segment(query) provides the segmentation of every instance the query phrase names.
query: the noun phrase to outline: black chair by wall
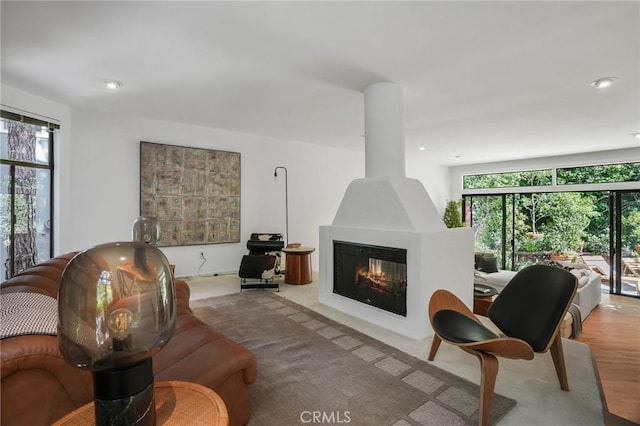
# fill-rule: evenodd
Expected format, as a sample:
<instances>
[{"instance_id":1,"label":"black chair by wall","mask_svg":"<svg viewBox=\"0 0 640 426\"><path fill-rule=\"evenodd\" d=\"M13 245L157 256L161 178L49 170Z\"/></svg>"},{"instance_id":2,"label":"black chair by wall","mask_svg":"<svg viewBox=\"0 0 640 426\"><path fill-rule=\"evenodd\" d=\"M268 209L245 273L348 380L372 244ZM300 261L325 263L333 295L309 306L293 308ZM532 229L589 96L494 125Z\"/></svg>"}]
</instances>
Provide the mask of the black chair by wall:
<instances>
[{"instance_id":1,"label":"black chair by wall","mask_svg":"<svg viewBox=\"0 0 640 426\"><path fill-rule=\"evenodd\" d=\"M248 255L244 255L241 261L239 272L241 280L241 289L258 288L275 288L279 290L278 276L283 272L280 269L280 263L281 251L284 246L284 242L282 239L282 234L276 233L252 233L247 243ZM254 280L249 283L248 279Z\"/></svg>"},{"instance_id":2,"label":"black chair by wall","mask_svg":"<svg viewBox=\"0 0 640 426\"><path fill-rule=\"evenodd\" d=\"M559 327L569 307L577 289L577 278L572 274L562 269L545 265L531 265L518 272L490 306L488 312L488 318L506 335L502 338L483 325L468 307L453 294L445 290L436 290L429 301L429 315L434 334L429 359L433 361L442 341L452 344L478 357L481 367L481 390L479 412L479 425L483 426L487 424L498 370L498 356L506 358L532 360L535 352L546 352L550 350L558 379L563 390L568 391L569 387Z\"/></svg>"}]
</instances>

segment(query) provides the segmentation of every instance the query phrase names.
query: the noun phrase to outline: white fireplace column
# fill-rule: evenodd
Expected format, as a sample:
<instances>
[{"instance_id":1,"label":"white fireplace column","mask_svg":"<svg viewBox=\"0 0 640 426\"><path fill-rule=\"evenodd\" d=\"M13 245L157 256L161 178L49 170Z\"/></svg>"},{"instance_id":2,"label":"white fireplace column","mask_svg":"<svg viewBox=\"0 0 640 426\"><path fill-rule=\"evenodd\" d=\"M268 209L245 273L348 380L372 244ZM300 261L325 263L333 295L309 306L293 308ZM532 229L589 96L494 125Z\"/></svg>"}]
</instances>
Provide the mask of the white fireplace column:
<instances>
[{"instance_id":1,"label":"white fireplace column","mask_svg":"<svg viewBox=\"0 0 640 426\"><path fill-rule=\"evenodd\" d=\"M394 83L383 82L372 84L366 87L364 92L365 114L365 178L402 178L406 176L405 156L403 98L402 87Z\"/></svg>"}]
</instances>

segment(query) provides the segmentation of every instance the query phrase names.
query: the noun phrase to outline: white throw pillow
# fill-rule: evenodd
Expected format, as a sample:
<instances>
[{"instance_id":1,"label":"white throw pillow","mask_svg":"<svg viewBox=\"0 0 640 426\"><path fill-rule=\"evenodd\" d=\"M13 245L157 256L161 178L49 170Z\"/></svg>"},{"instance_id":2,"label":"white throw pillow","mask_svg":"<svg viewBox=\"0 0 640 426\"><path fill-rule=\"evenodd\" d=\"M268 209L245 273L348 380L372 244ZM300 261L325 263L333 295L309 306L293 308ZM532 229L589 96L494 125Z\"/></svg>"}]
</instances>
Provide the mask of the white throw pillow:
<instances>
[{"instance_id":1,"label":"white throw pillow","mask_svg":"<svg viewBox=\"0 0 640 426\"><path fill-rule=\"evenodd\" d=\"M578 279L578 287L581 288L585 286L589 281L589 277L588 276L584 276Z\"/></svg>"}]
</instances>

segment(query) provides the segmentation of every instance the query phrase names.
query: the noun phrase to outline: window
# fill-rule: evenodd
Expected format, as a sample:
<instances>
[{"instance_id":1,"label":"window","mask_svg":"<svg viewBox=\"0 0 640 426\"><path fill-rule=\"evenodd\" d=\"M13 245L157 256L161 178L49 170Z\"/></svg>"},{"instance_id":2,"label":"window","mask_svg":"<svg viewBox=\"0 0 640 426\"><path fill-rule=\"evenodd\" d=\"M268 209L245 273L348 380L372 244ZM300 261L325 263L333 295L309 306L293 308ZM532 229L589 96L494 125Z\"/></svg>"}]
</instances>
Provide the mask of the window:
<instances>
[{"instance_id":1,"label":"window","mask_svg":"<svg viewBox=\"0 0 640 426\"><path fill-rule=\"evenodd\" d=\"M640 297L638 268L640 263L640 190L603 190L597 191L545 192L467 195L463 197L467 220L475 232L475 252L492 253L497 257L501 269L518 270L528 265L548 260L588 264L594 272L600 274L603 291L627 296Z\"/></svg>"},{"instance_id":2,"label":"window","mask_svg":"<svg viewBox=\"0 0 640 426\"><path fill-rule=\"evenodd\" d=\"M516 188L542 186L553 186L553 178L555 173L556 185L622 183L627 182L640 182L640 163L636 162L614 164L587 166L529 171L502 172L486 174L463 175L463 190L499 188Z\"/></svg>"},{"instance_id":3,"label":"window","mask_svg":"<svg viewBox=\"0 0 640 426\"><path fill-rule=\"evenodd\" d=\"M7 279L20 272L52 256L52 247L53 155L53 133L59 126L47 122L0 110L0 208L2 212L0 216L0 271L3 279Z\"/></svg>"},{"instance_id":4,"label":"window","mask_svg":"<svg viewBox=\"0 0 640 426\"><path fill-rule=\"evenodd\" d=\"M471 175L467 175L463 176L463 189L472 189L495 188L513 187L546 186L552 184L552 169L545 170L525 171Z\"/></svg>"},{"instance_id":5,"label":"window","mask_svg":"<svg viewBox=\"0 0 640 426\"><path fill-rule=\"evenodd\" d=\"M557 183L560 185L577 184L611 183L626 182L640 182L640 163L624 163L620 164L602 165L565 168L561 168L557 169Z\"/></svg>"}]
</instances>

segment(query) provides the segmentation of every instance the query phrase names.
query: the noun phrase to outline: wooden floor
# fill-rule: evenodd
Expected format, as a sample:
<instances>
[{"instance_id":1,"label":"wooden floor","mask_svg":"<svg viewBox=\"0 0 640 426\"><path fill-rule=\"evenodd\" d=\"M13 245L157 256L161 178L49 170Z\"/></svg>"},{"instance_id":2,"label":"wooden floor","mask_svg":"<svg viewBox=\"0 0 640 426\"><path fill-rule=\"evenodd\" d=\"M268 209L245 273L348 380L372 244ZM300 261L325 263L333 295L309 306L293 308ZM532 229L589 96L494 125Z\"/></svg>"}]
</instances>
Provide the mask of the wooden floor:
<instances>
[{"instance_id":1,"label":"wooden floor","mask_svg":"<svg viewBox=\"0 0 640 426\"><path fill-rule=\"evenodd\" d=\"M640 299L604 294L599 307L595 309L583 323L583 334L576 340L589 344L592 349L609 413L640 425Z\"/></svg>"}]
</instances>

